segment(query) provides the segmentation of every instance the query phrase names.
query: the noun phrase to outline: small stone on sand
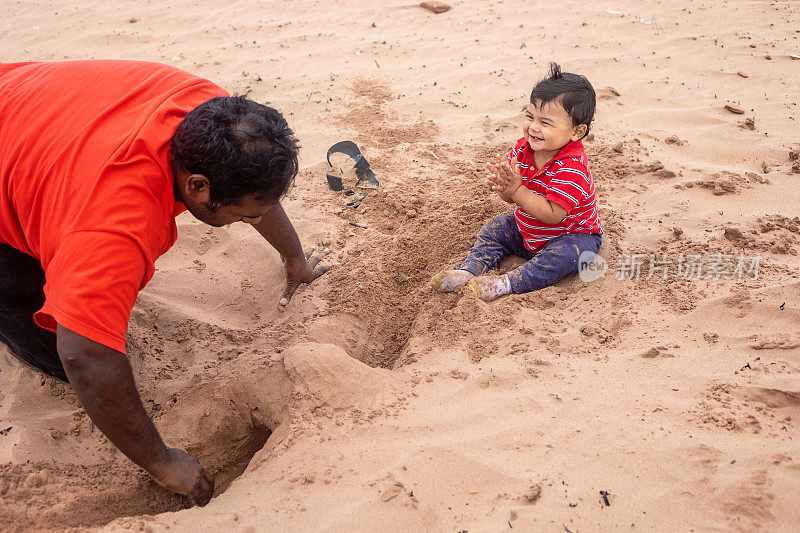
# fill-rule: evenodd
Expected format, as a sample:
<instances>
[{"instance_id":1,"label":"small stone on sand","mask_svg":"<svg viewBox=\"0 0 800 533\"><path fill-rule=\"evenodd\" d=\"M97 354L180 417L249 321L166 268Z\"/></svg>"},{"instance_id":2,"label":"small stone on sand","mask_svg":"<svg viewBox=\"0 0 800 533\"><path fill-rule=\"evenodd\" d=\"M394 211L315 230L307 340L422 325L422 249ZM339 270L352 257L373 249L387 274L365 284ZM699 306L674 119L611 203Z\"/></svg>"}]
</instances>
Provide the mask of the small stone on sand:
<instances>
[{"instance_id":1,"label":"small stone on sand","mask_svg":"<svg viewBox=\"0 0 800 533\"><path fill-rule=\"evenodd\" d=\"M436 1L425 1L421 3L420 2L419 6L432 12L436 14L442 13L447 11L451 9L449 5L442 2Z\"/></svg>"},{"instance_id":2,"label":"small stone on sand","mask_svg":"<svg viewBox=\"0 0 800 533\"><path fill-rule=\"evenodd\" d=\"M598 99L613 99L621 96L621 92L612 87L609 86L602 89L598 90L596 94Z\"/></svg>"},{"instance_id":3,"label":"small stone on sand","mask_svg":"<svg viewBox=\"0 0 800 533\"><path fill-rule=\"evenodd\" d=\"M743 108L737 105L733 104L726 104L724 107L726 110L735 114L744 114L745 112Z\"/></svg>"},{"instance_id":4,"label":"small stone on sand","mask_svg":"<svg viewBox=\"0 0 800 533\"><path fill-rule=\"evenodd\" d=\"M792 163L791 170L792 173L800 173L800 149L792 149L789 154L789 158Z\"/></svg>"},{"instance_id":5,"label":"small stone on sand","mask_svg":"<svg viewBox=\"0 0 800 533\"><path fill-rule=\"evenodd\" d=\"M655 358L659 356L660 352L658 348L654 347L653 347L648 350L640 354L641 357L646 358Z\"/></svg>"},{"instance_id":6,"label":"small stone on sand","mask_svg":"<svg viewBox=\"0 0 800 533\"><path fill-rule=\"evenodd\" d=\"M537 483L533 485L523 494L523 498L526 503L531 504L536 503L540 499L542 490L541 485Z\"/></svg>"},{"instance_id":7,"label":"small stone on sand","mask_svg":"<svg viewBox=\"0 0 800 533\"><path fill-rule=\"evenodd\" d=\"M404 487L402 483L396 482L395 484L386 490L381 494L380 499L382 502L386 502L392 499L397 496L404 491Z\"/></svg>"}]
</instances>

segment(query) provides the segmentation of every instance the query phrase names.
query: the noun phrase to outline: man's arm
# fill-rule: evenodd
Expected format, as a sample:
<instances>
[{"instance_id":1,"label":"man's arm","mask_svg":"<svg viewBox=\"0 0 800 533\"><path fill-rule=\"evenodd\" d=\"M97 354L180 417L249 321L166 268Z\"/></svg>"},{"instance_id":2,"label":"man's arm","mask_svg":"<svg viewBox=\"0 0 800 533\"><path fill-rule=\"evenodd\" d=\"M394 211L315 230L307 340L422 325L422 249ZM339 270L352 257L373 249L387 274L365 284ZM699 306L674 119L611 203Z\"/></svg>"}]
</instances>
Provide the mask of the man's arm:
<instances>
[{"instance_id":1,"label":"man's arm","mask_svg":"<svg viewBox=\"0 0 800 533\"><path fill-rule=\"evenodd\" d=\"M305 263L306 261L299 238L291 222L285 212L280 202L276 202L274 206L267 211L263 216L260 222L253 225L256 229L280 254L283 261L288 264L293 262L298 264Z\"/></svg>"},{"instance_id":2,"label":"man's arm","mask_svg":"<svg viewBox=\"0 0 800 533\"><path fill-rule=\"evenodd\" d=\"M285 266L287 277L287 286L280 302L282 306L286 305L299 285L303 283L310 283L330 269L333 265L316 266L329 251L327 248L318 254L314 255L314 247L304 252L295 229L285 212L281 204L277 202L274 207L264 214L260 222L252 225L280 254Z\"/></svg>"},{"instance_id":3,"label":"man's arm","mask_svg":"<svg viewBox=\"0 0 800 533\"><path fill-rule=\"evenodd\" d=\"M188 496L195 505L206 505L213 493L213 478L206 472L195 458L178 449L166 447L152 422L146 413L137 392L131 368L127 358L121 353L84 337L60 325L57 329L57 346L59 355L66 373L83 407L93 422L120 451L151 474L154 480L167 489Z\"/></svg>"}]
</instances>

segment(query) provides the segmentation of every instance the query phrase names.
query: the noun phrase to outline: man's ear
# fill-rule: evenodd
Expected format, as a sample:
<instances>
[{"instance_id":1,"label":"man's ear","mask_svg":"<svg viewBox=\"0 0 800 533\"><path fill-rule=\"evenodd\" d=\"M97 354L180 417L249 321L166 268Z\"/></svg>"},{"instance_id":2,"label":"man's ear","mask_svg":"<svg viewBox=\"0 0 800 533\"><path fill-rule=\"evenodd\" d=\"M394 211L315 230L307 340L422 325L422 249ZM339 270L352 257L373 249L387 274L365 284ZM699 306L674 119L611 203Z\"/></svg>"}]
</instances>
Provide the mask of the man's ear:
<instances>
[{"instance_id":1,"label":"man's ear","mask_svg":"<svg viewBox=\"0 0 800 533\"><path fill-rule=\"evenodd\" d=\"M192 174L186 178L184 187L186 196L191 198L195 201L204 203L208 202L210 195L210 183L207 177L201 174Z\"/></svg>"},{"instance_id":2,"label":"man's ear","mask_svg":"<svg viewBox=\"0 0 800 533\"><path fill-rule=\"evenodd\" d=\"M571 137L571 141L577 141L583 138L587 132L588 128L586 124L580 124L576 126Z\"/></svg>"}]
</instances>

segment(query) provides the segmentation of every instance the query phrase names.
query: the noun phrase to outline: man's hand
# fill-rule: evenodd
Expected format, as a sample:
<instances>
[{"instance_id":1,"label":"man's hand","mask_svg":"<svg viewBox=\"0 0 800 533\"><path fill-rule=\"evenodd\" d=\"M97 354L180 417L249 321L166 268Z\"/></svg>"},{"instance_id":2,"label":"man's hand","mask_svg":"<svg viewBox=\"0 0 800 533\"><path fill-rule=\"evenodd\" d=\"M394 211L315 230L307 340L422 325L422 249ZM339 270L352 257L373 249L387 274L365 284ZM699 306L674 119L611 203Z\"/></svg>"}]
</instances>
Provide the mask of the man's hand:
<instances>
[{"instance_id":1,"label":"man's hand","mask_svg":"<svg viewBox=\"0 0 800 533\"><path fill-rule=\"evenodd\" d=\"M59 324L57 330L57 348L65 371L81 404L92 421L121 452L150 473L154 480L167 489L186 495L197 505L206 505L213 492L213 478L204 470L196 459L182 450L166 447L152 422L146 413L137 392L131 368L127 357L123 354L80 335Z\"/></svg>"},{"instance_id":2,"label":"man's hand","mask_svg":"<svg viewBox=\"0 0 800 533\"><path fill-rule=\"evenodd\" d=\"M315 247L303 251L300 241L292 224L286 215L281 204L277 203L274 208L265 213L261 221L253 226L280 254L285 266L287 277L287 285L280 302L281 307L285 307L301 283L310 283L336 265L316 266L330 252L327 248L314 255Z\"/></svg>"},{"instance_id":3,"label":"man's hand","mask_svg":"<svg viewBox=\"0 0 800 533\"><path fill-rule=\"evenodd\" d=\"M167 490L188 496L194 505L203 506L207 504L213 494L214 488L214 478L206 472L196 459L184 451L176 448L168 448L166 460L163 464L153 467L150 473L154 480Z\"/></svg>"},{"instance_id":4,"label":"man's hand","mask_svg":"<svg viewBox=\"0 0 800 533\"><path fill-rule=\"evenodd\" d=\"M316 246L312 247L304 251L304 260L285 261L285 266L287 278L287 285L283 295L280 301L280 306L286 306L296 290L303 283L310 283L324 274L336 265L327 265L317 266L322 259L331 251L327 248L315 254Z\"/></svg>"},{"instance_id":5,"label":"man's hand","mask_svg":"<svg viewBox=\"0 0 800 533\"><path fill-rule=\"evenodd\" d=\"M499 153L496 157L496 163L486 163L491 173L488 178L493 184L491 188L494 191L505 201L509 203L514 203L513 197L519 188L523 186L521 174L516 158L512 159L510 166Z\"/></svg>"}]
</instances>

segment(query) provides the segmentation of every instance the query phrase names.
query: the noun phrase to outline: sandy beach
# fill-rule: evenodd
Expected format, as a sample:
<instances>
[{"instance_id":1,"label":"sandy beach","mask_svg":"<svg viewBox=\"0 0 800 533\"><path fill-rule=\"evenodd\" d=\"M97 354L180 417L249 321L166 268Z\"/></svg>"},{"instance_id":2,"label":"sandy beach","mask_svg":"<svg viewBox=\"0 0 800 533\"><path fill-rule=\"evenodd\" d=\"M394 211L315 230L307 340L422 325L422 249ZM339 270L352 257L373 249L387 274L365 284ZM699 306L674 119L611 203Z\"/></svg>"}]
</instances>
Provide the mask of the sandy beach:
<instances>
[{"instance_id":1,"label":"sandy beach","mask_svg":"<svg viewBox=\"0 0 800 533\"><path fill-rule=\"evenodd\" d=\"M800 524L800 3L789 1L614 1L545 3L452 1L450 11L436 15L412 2L318 1L121 2L5 2L0 13L2 62L111 58L162 61L281 110L301 140L301 169L284 205L304 244L330 248L337 268L298 292L284 311L277 308L285 283L280 257L245 223L212 229L184 213L178 217L178 242L156 265L157 273L136 301L128 334L128 352L142 400L166 442L191 452L217 479L215 498L197 509L153 483L94 427L69 386L27 368L0 346L0 530L7 531L407 531L798 531ZM588 77L597 92L597 114L586 147L597 188L606 275L588 283L574 276L540 291L484 303L468 292L433 294L429 279L444 268L457 268L484 222L509 208L489 190L484 163L515 146L532 85L546 75L550 61ZM326 150L340 140L356 141L382 184L354 209L326 184ZM333 162L347 173L352 162L342 155Z\"/></svg>"}]
</instances>

